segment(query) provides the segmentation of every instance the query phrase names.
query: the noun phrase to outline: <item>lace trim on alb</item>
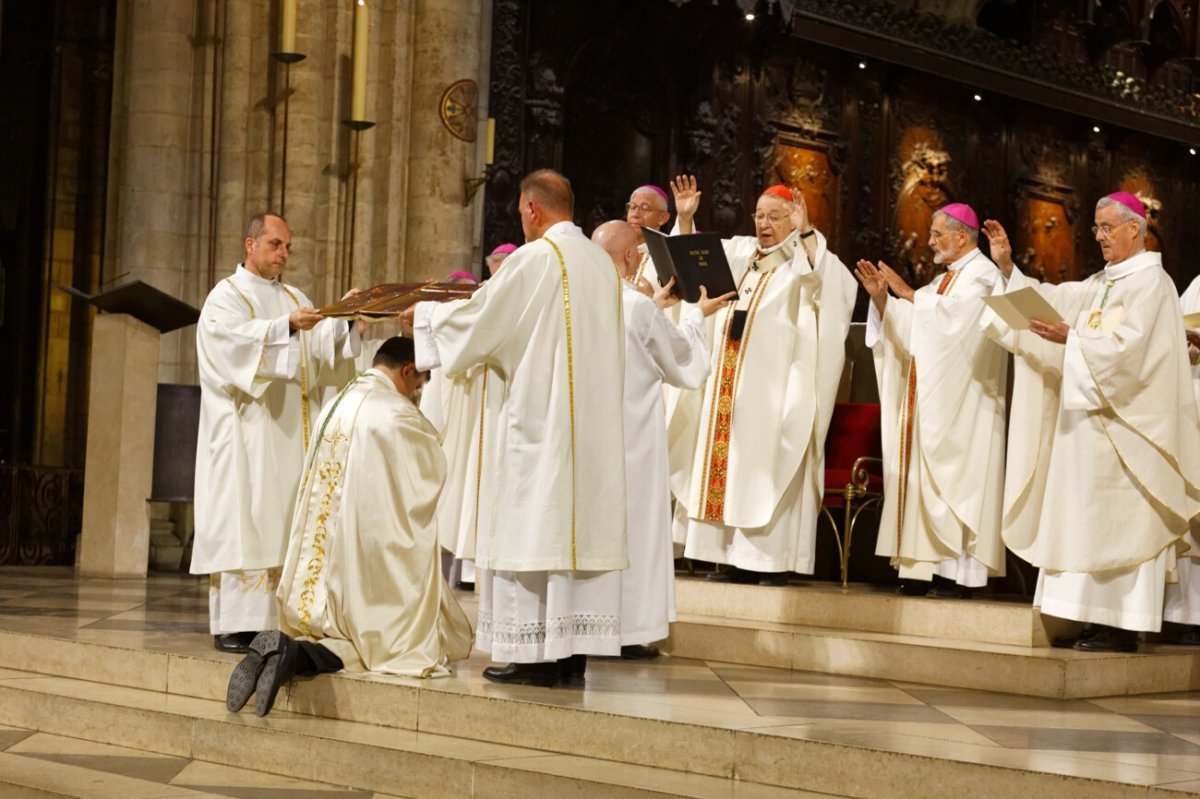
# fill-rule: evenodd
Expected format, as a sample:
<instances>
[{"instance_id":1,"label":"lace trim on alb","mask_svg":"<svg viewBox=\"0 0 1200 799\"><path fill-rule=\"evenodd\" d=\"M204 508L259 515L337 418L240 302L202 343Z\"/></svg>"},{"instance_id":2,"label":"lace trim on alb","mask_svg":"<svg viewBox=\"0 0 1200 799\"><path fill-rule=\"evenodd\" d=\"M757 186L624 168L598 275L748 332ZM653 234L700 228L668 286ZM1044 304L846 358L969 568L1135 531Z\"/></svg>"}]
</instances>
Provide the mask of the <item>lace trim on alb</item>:
<instances>
[{"instance_id":1,"label":"lace trim on alb","mask_svg":"<svg viewBox=\"0 0 1200 799\"><path fill-rule=\"evenodd\" d=\"M478 620L480 637L502 645L517 646L543 644L549 642L579 638L618 638L620 634L620 616L612 614L576 614L571 616L555 617L544 622L520 623L503 621L497 622L490 616L481 616Z\"/></svg>"}]
</instances>

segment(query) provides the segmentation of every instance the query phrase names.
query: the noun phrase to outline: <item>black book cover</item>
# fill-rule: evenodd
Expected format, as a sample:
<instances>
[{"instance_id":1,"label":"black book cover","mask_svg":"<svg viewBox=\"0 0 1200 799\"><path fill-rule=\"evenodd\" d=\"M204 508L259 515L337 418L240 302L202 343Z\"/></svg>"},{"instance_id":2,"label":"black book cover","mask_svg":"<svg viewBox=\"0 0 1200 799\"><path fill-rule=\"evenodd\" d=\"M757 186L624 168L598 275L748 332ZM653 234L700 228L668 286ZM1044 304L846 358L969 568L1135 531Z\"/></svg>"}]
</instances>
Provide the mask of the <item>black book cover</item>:
<instances>
[{"instance_id":1,"label":"black book cover","mask_svg":"<svg viewBox=\"0 0 1200 799\"><path fill-rule=\"evenodd\" d=\"M701 284L705 287L710 298L734 291L737 287L730 269L719 234L713 233L703 233L674 236L668 236L656 231L644 229L648 252L653 260L660 284L664 285L672 276L677 280L672 292L691 304L699 301Z\"/></svg>"}]
</instances>

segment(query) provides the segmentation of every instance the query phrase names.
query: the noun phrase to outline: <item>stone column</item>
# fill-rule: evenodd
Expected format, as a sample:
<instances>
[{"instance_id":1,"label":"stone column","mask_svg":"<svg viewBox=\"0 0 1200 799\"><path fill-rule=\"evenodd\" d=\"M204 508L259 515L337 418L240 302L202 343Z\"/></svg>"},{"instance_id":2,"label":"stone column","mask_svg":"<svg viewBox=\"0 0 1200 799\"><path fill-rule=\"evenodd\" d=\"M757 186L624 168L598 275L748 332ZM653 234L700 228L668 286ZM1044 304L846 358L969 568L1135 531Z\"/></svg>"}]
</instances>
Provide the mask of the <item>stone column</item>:
<instances>
[{"instance_id":1,"label":"stone column","mask_svg":"<svg viewBox=\"0 0 1200 799\"><path fill-rule=\"evenodd\" d=\"M79 571L85 577L145 577L147 572L150 526L147 500L151 492L160 332L126 314L100 314L94 318L82 529Z\"/></svg>"},{"instance_id":2,"label":"stone column","mask_svg":"<svg viewBox=\"0 0 1200 799\"><path fill-rule=\"evenodd\" d=\"M411 90L408 195L405 253L405 278L411 280L444 276L453 270L472 270L480 247L474 240L477 214L475 204L484 202L482 193L477 194L471 206L463 207L464 179L482 173L481 142L469 143L454 137L441 121L439 105L444 90L457 80L470 79L479 82L481 41L486 41L491 33L482 29L485 15L478 0L418 0L413 45L415 64ZM480 108L486 108L486 80L480 87Z\"/></svg>"}]
</instances>

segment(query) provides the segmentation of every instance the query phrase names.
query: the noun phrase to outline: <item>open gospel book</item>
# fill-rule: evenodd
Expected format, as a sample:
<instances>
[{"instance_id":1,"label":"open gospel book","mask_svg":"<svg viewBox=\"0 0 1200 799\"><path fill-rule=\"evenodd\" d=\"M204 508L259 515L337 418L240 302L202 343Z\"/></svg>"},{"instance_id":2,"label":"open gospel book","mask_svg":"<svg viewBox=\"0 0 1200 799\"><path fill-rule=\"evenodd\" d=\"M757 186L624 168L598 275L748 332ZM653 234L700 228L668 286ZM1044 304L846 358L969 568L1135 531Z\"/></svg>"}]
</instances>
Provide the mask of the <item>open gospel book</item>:
<instances>
[{"instance_id":1,"label":"open gospel book","mask_svg":"<svg viewBox=\"0 0 1200 799\"><path fill-rule=\"evenodd\" d=\"M448 283L430 281L422 283L381 284L362 293L320 308L320 313L328 318L377 320L393 317L414 304L425 301L445 301L469 297L478 289L478 285L467 283Z\"/></svg>"}]
</instances>

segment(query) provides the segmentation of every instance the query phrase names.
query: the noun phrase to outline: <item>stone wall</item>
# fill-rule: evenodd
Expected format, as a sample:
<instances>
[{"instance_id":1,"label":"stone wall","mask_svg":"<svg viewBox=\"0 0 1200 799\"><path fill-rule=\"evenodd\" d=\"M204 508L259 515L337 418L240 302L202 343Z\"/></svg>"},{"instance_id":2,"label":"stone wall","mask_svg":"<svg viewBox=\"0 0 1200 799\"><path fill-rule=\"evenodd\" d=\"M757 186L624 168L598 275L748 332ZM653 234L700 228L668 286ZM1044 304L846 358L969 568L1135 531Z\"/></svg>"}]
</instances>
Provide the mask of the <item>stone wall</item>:
<instances>
[{"instance_id":1,"label":"stone wall","mask_svg":"<svg viewBox=\"0 0 1200 799\"><path fill-rule=\"evenodd\" d=\"M307 57L287 68L269 56L278 48L278 0L127 0L118 6L104 275L144 280L197 306L241 258L244 220L259 210L282 210L292 226L294 248L287 278L319 304L339 296L349 287L426 278L473 267L481 261L479 199L464 207L463 178L481 172L484 141L460 141L440 121L439 100L447 85L466 78L482 86L478 130L484 130L491 10L491 0L367 0L370 18L367 108L375 127L354 133L341 122L349 116L353 22L353 0L298 0L297 49ZM160 382L195 383L194 328L164 336L159 373Z\"/></svg>"}]
</instances>

